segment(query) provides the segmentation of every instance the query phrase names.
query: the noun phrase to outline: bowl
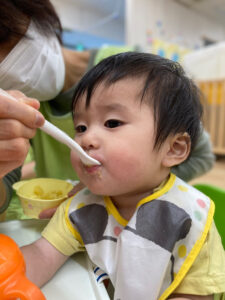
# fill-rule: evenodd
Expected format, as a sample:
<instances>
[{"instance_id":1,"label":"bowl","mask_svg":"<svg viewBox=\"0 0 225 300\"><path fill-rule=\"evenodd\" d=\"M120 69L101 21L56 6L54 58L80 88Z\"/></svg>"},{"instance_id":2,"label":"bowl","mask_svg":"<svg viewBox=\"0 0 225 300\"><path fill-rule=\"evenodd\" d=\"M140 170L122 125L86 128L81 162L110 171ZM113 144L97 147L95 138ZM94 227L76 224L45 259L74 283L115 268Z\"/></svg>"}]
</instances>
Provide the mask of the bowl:
<instances>
[{"instance_id":1,"label":"bowl","mask_svg":"<svg viewBox=\"0 0 225 300\"><path fill-rule=\"evenodd\" d=\"M22 208L23 208L24 214L32 218L38 218L40 212L46 209L58 206L58 205L64 201L67 197L68 192L73 188L72 184L64 180L57 179L51 178L36 178L34 179L20 181L14 184L13 187L16 193L20 200Z\"/></svg>"}]
</instances>

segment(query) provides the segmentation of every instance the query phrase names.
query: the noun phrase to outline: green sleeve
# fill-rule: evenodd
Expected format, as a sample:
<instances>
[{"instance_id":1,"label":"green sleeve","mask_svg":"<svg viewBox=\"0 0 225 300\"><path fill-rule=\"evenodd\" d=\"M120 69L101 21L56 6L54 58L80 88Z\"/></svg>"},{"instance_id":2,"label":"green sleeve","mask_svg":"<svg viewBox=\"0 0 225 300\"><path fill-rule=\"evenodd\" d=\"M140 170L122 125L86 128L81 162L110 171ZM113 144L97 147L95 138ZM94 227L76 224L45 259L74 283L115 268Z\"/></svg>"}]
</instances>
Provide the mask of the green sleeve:
<instances>
[{"instance_id":1,"label":"green sleeve","mask_svg":"<svg viewBox=\"0 0 225 300\"><path fill-rule=\"evenodd\" d=\"M4 177L2 181L5 188L6 194L6 200L3 205L4 206L0 207L0 213L4 212L7 208L11 199L13 191L12 186L15 182L19 181L21 177L21 167L18 168L12 171L6 175Z\"/></svg>"},{"instance_id":2,"label":"green sleeve","mask_svg":"<svg viewBox=\"0 0 225 300\"><path fill-rule=\"evenodd\" d=\"M212 148L209 134L204 130L202 130L195 147L187 160L181 164L172 168L172 172L183 180L188 181L202 175L208 171L213 167L215 161L215 157L212 151Z\"/></svg>"}]
</instances>

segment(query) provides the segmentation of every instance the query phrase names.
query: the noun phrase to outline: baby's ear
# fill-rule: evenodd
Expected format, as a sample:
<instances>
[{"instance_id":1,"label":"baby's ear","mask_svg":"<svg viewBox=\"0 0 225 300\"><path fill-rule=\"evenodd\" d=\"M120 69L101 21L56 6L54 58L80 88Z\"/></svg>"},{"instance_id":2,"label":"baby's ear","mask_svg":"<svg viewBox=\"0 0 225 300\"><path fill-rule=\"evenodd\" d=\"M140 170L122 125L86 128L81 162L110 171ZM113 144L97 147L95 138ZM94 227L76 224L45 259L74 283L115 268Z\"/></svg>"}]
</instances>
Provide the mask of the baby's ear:
<instances>
[{"instance_id":1,"label":"baby's ear","mask_svg":"<svg viewBox=\"0 0 225 300\"><path fill-rule=\"evenodd\" d=\"M164 167L169 167L169 168L180 164L187 159L188 156L190 152L191 147L191 143L190 136L186 132L184 133L179 133L174 136L168 138L167 142L166 150L163 158L162 163Z\"/></svg>"}]
</instances>

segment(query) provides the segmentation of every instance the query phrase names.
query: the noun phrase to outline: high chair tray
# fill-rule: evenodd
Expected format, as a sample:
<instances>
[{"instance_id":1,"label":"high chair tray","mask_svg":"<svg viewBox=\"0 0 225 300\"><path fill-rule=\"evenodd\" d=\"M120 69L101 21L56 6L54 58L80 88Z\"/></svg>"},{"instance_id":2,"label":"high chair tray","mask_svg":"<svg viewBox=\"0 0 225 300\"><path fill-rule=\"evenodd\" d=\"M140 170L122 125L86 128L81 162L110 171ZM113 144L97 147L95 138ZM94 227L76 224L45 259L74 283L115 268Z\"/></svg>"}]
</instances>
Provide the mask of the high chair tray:
<instances>
[{"instance_id":1,"label":"high chair tray","mask_svg":"<svg viewBox=\"0 0 225 300\"><path fill-rule=\"evenodd\" d=\"M97 283L92 267L92 265L86 253L79 253L72 256L46 285L42 289L43 292L47 300L93 300L109 300L108 294L103 284ZM14 239L16 243L20 246L30 243L39 238L41 232L47 223L47 220L39 220L33 219L31 220L17 220L2 222L0 222L0 232L9 236Z\"/></svg>"}]
</instances>

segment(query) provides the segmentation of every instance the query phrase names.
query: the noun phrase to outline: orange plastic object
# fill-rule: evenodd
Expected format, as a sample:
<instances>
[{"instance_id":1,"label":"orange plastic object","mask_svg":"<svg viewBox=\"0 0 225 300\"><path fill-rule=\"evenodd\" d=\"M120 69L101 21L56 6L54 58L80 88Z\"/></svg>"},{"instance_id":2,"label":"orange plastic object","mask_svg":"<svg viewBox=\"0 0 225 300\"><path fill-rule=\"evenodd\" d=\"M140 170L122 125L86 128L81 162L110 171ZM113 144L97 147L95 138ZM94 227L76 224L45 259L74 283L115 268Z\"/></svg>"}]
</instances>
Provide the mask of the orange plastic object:
<instances>
[{"instance_id":1,"label":"orange plastic object","mask_svg":"<svg viewBox=\"0 0 225 300\"><path fill-rule=\"evenodd\" d=\"M26 278L25 273L25 262L22 253L16 243L9 237L3 234L0 234L0 300L12 300L16 299L27 300L47 300L43 294L40 289Z\"/></svg>"}]
</instances>

